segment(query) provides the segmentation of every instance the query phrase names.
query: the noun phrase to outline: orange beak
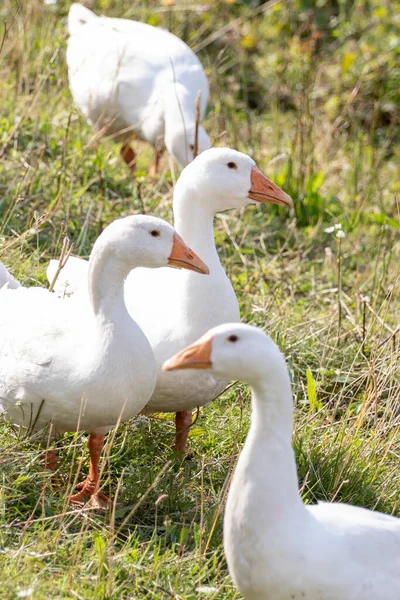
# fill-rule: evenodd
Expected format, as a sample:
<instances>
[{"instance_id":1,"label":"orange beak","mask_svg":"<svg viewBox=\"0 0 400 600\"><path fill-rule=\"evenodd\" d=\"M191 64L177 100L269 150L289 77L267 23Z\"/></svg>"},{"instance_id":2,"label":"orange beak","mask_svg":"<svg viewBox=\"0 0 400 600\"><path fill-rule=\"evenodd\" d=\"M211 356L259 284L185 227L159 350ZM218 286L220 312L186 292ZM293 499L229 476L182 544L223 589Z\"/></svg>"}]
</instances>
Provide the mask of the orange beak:
<instances>
[{"instance_id":1,"label":"orange beak","mask_svg":"<svg viewBox=\"0 0 400 600\"><path fill-rule=\"evenodd\" d=\"M251 172L251 187L248 196L251 199L260 202L266 202L291 207L294 205L290 196L284 192L275 184L271 181L254 165Z\"/></svg>"},{"instance_id":2,"label":"orange beak","mask_svg":"<svg viewBox=\"0 0 400 600\"><path fill-rule=\"evenodd\" d=\"M209 269L205 263L187 246L179 235L175 232L173 236L173 245L171 253L168 259L168 264L174 266L190 270L204 274L209 274Z\"/></svg>"},{"instance_id":3,"label":"orange beak","mask_svg":"<svg viewBox=\"0 0 400 600\"><path fill-rule=\"evenodd\" d=\"M212 364L211 361L212 337L206 334L196 342L186 348L164 363L162 369L164 371L169 371L187 369L206 369L211 368Z\"/></svg>"}]
</instances>

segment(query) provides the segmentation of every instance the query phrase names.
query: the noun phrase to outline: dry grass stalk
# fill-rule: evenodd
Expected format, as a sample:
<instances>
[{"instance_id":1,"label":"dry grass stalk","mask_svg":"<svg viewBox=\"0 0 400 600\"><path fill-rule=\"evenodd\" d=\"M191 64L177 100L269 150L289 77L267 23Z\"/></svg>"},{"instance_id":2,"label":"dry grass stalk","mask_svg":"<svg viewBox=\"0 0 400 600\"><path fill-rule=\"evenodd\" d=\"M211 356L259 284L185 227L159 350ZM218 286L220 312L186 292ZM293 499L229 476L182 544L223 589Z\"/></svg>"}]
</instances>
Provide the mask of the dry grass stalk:
<instances>
[{"instance_id":1,"label":"dry grass stalk","mask_svg":"<svg viewBox=\"0 0 400 600\"><path fill-rule=\"evenodd\" d=\"M54 277L49 287L49 291L52 292L54 288L56 282L61 271L65 266L74 248L74 243L70 244L69 237L64 237L63 244L59 261L57 269Z\"/></svg>"},{"instance_id":2,"label":"dry grass stalk","mask_svg":"<svg viewBox=\"0 0 400 600\"><path fill-rule=\"evenodd\" d=\"M198 145L198 134L200 122L200 116L201 94L201 90L198 90L198 91L195 104L195 134L194 143L193 156L195 159L199 152L197 151L199 150Z\"/></svg>"}]
</instances>

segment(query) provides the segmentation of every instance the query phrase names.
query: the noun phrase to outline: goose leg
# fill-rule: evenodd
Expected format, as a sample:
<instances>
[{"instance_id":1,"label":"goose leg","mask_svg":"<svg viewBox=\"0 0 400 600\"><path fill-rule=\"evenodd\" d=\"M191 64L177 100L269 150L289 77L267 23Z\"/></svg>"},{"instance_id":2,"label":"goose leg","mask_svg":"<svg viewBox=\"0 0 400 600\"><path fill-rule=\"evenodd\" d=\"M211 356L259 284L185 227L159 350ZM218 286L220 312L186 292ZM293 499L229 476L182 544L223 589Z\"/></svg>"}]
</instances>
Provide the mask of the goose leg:
<instances>
[{"instance_id":1,"label":"goose leg","mask_svg":"<svg viewBox=\"0 0 400 600\"><path fill-rule=\"evenodd\" d=\"M44 462L45 469L55 472L57 469L57 465L58 459L57 452L54 450L47 450L42 454L42 459Z\"/></svg>"},{"instance_id":2,"label":"goose leg","mask_svg":"<svg viewBox=\"0 0 400 600\"><path fill-rule=\"evenodd\" d=\"M156 147L155 148L154 160L150 167L149 172L150 176L154 177L157 176L159 167L160 159L163 153L163 149L160 149Z\"/></svg>"},{"instance_id":3,"label":"goose leg","mask_svg":"<svg viewBox=\"0 0 400 600\"><path fill-rule=\"evenodd\" d=\"M122 157L125 162L131 171L131 172L134 176L135 170L135 159L136 155L133 149L130 145L129 143L127 144L123 144L120 151Z\"/></svg>"},{"instance_id":4,"label":"goose leg","mask_svg":"<svg viewBox=\"0 0 400 600\"><path fill-rule=\"evenodd\" d=\"M175 421L176 427L176 432L175 451L180 452L185 452L186 450L187 440L191 425L192 425L192 411L180 411L176 413Z\"/></svg>"},{"instance_id":5,"label":"goose leg","mask_svg":"<svg viewBox=\"0 0 400 600\"><path fill-rule=\"evenodd\" d=\"M100 434L90 433L88 441L88 445L90 456L89 476L77 486L81 491L69 497L70 503L83 505L87 501L94 506L98 508L106 508L110 502L106 495L98 489L99 487L99 475L98 468L100 456L104 442L104 435Z\"/></svg>"}]
</instances>

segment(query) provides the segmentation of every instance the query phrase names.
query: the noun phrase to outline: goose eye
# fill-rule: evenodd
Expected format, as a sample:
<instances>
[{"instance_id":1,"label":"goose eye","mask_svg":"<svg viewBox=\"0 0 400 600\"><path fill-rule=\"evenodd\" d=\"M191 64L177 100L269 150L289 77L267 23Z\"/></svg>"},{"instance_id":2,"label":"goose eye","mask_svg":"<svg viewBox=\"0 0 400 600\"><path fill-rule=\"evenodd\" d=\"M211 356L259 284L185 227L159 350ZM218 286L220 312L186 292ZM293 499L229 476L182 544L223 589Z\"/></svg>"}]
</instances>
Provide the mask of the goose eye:
<instances>
[{"instance_id":1,"label":"goose eye","mask_svg":"<svg viewBox=\"0 0 400 600\"><path fill-rule=\"evenodd\" d=\"M193 152L194 150L194 145L192 144L189 145L191 151Z\"/></svg>"},{"instance_id":2,"label":"goose eye","mask_svg":"<svg viewBox=\"0 0 400 600\"><path fill-rule=\"evenodd\" d=\"M155 229L150 231L150 235L154 237L159 237L160 235L160 231Z\"/></svg>"},{"instance_id":3,"label":"goose eye","mask_svg":"<svg viewBox=\"0 0 400 600\"><path fill-rule=\"evenodd\" d=\"M233 334L234 335L230 335L227 339L228 341L233 343L237 341L239 340L237 339L239 339L237 335Z\"/></svg>"},{"instance_id":4,"label":"goose eye","mask_svg":"<svg viewBox=\"0 0 400 600\"><path fill-rule=\"evenodd\" d=\"M236 163L232 161L231 161L227 163L228 168L231 169L236 169L238 168Z\"/></svg>"}]
</instances>

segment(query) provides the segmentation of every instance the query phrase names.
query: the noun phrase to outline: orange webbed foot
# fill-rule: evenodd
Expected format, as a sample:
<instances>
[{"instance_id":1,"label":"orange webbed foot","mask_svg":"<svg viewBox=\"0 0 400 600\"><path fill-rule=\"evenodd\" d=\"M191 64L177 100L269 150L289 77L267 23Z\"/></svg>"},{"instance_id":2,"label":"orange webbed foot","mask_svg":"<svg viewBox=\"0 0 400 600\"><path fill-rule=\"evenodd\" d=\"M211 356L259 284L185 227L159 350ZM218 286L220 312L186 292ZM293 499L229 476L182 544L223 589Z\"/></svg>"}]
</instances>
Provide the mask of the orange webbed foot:
<instances>
[{"instance_id":1,"label":"orange webbed foot","mask_svg":"<svg viewBox=\"0 0 400 600\"><path fill-rule=\"evenodd\" d=\"M96 489L96 483L89 478L87 478L82 482L77 485L77 488L81 490L76 494L70 496L69 501L70 503L82 506L87 503L91 505L96 508L106 509L111 505L111 500L100 490Z\"/></svg>"}]
</instances>

